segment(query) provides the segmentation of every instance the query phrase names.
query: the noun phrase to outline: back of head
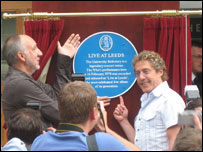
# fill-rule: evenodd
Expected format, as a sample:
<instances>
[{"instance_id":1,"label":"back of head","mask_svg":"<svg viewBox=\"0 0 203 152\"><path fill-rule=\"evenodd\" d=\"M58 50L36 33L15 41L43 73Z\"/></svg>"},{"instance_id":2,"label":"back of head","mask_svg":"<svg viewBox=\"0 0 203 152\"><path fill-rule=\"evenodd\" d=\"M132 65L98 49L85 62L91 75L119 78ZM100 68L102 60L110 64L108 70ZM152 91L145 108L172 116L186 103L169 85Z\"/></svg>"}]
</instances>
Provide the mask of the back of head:
<instances>
[{"instance_id":1,"label":"back of head","mask_svg":"<svg viewBox=\"0 0 203 152\"><path fill-rule=\"evenodd\" d=\"M87 121L92 109L97 105L97 95L93 87L89 84L85 82L79 81L75 81L67 84L64 87L59 94L59 99L58 103L60 116L61 120L62 123L66 123L81 124L85 123Z\"/></svg>"},{"instance_id":2,"label":"back of head","mask_svg":"<svg viewBox=\"0 0 203 152\"><path fill-rule=\"evenodd\" d=\"M134 71L136 71L135 66L137 62L142 61L149 61L151 65L157 72L161 70L163 70L162 80L164 81L168 79L167 72L167 71L164 60L161 58L159 54L153 51L147 51L145 50L143 51L136 56L135 57L132 62L134 69Z\"/></svg>"},{"instance_id":3,"label":"back of head","mask_svg":"<svg viewBox=\"0 0 203 152\"><path fill-rule=\"evenodd\" d=\"M186 128L181 130L180 130L179 134L178 134L174 144L173 151L202 151L202 131L196 128Z\"/></svg>"},{"instance_id":4,"label":"back of head","mask_svg":"<svg viewBox=\"0 0 203 152\"><path fill-rule=\"evenodd\" d=\"M202 48L202 41L198 41L194 40L192 42L192 46L193 46L197 47Z\"/></svg>"},{"instance_id":5,"label":"back of head","mask_svg":"<svg viewBox=\"0 0 203 152\"><path fill-rule=\"evenodd\" d=\"M18 51L23 51L25 50L22 44L21 43L20 35L13 35L9 37L6 41L3 48L3 56L6 60L9 66L10 66L14 65L17 61L18 60L17 55Z\"/></svg>"},{"instance_id":6,"label":"back of head","mask_svg":"<svg viewBox=\"0 0 203 152\"><path fill-rule=\"evenodd\" d=\"M8 132L8 138L9 140L14 137L16 137L28 144L32 144L32 143L36 137L40 135L42 132L42 122L40 114L38 111L28 108L22 108L13 113L9 118L7 122Z\"/></svg>"},{"instance_id":7,"label":"back of head","mask_svg":"<svg viewBox=\"0 0 203 152\"><path fill-rule=\"evenodd\" d=\"M202 107L202 98L197 98L195 99L194 99L188 102L186 106L185 110L195 110L195 108Z\"/></svg>"}]
</instances>

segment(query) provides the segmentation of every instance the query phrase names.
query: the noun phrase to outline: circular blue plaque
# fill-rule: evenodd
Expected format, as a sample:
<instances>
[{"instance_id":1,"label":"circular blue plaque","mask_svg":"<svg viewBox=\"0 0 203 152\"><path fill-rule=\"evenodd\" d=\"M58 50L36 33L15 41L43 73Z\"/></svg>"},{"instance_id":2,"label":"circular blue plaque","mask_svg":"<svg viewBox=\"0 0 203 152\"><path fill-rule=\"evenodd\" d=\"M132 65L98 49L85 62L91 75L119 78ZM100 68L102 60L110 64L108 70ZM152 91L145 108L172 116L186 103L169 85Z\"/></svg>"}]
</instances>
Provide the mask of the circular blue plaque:
<instances>
[{"instance_id":1,"label":"circular blue plaque","mask_svg":"<svg viewBox=\"0 0 203 152\"><path fill-rule=\"evenodd\" d=\"M132 87L136 80L136 78L132 64L132 61L135 55L137 55L137 51L133 45L128 39L121 35L117 33L113 32L100 32L89 36L81 43L76 54L74 58L73 65L73 69L74 73L85 73L85 81L91 84L96 91L98 96L107 96L110 98L114 98L119 96L125 93Z\"/></svg>"}]
</instances>

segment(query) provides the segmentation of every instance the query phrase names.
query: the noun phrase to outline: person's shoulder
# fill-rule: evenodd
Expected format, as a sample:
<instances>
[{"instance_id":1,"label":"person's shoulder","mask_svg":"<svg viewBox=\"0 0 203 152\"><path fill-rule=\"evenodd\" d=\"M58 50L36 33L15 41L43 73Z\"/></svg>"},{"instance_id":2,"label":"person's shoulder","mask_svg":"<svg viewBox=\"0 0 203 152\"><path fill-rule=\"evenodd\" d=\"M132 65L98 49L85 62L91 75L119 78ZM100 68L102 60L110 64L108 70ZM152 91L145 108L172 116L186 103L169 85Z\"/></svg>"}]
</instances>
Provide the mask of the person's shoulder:
<instances>
[{"instance_id":1,"label":"person's shoulder","mask_svg":"<svg viewBox=\"0 0 203 152\"><path fill-rule=\"evenodd\" d=\"M107 138L106 139L108 138L112 138L113 136L107 133L103 132L96 132L95 134L96 138L105 138L103 139Z\"/></svg>"},{"instance_id":2,"label":"person's shoulder","mask_svg":"<svg viewBox=\"0 0 203 152\"><path fill-rule=\"evenodd\" d=\"M3 146L1 150L4 151L27 151L27 150L26 146L24 142L18 138L15 137L13 138L6 143L4 147Z\"/></svg>"},{"instance_id":3,"label":"person's shoulder","mask_svg":"<svg viewBox=\"0 0 203 152\"><path fill-rule=\"evenodd\" d=\"M197 78L200 82L201 79L202 82L202 72L198 72L200 73L197 73Z\"/></svg>"},{"instance_id":4,"label":"person's shoulder","mask_svg":"<svg viewBox=\"0 0 203 152\"><path fill-rule=\"evenodd\" d=\"M172 88L168 88L168 90L164 92L163 96L167 99L174 100L172 101L177 100L182 102L183 100L181 96L174 90Z\"/></svg>"},{"instance_id":5,"label":"person's shoulder","mask_svg":"<svg viewBox=\"0 0 203 152\"><path fill-rule=\"evenodd\" d=\"M44 143L46 141L51 140L51 134L50 136L51 132L52 131L49 131L36 137L33 142L31 147L35 147L37 145Z\"/></svg>"},{"instance_id":6,"label":"person's shoulder","mask_svg":"<svg viewBox=\"0 0 203 152\"><path fill-rule=\"evenodd\" d=\"M99 150L104 151L129 151L129 149L125 146L117 139L113 136L107 133L102 132L98 132L96 133L95 134L96 140L98 147Z\"/></svg>"}]
</instances>

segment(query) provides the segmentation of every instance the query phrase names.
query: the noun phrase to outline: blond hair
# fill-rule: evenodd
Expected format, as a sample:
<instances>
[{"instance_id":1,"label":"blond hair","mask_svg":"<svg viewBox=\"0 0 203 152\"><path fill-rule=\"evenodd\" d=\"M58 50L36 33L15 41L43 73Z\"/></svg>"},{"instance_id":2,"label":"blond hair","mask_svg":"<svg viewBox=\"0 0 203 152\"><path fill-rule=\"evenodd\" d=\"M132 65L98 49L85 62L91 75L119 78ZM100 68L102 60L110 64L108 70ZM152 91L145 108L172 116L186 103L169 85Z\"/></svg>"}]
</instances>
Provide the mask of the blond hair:
<instances>
[{"instance_id":1,"label":"blond hair","mask_svg":"<svg viewBox=\"0 0 203 152\"><path fill-rule=\"evenodd\" d=\"M97 104L97 95L93 87L89 84L85 82L79 81L75 81L67 84L65 86L61 91L59 94L59 99L58 103L60 118L61 118L61 122L66 123L83 124L87 121L90 114L94 106L95 107Z\"/></svg>"},{"instance_id":2,"label":"blond hair","mask_svg":"<svg viewBox=\"0 0 203 152\"><path fill-rule=\"evenodd\" d=\"M136 71L135 67L136 63L140 62L138 61L142 61L144 60L149 61L151 65L157 72L161 70L163 70L162 80L164 81L168 79L167 71L164 60L162 59L158 53L151 51L143 50L145 51L143 51L136 56L134 58L132 62L134 69L134 71Z\"/></svg>"}]
</instances>

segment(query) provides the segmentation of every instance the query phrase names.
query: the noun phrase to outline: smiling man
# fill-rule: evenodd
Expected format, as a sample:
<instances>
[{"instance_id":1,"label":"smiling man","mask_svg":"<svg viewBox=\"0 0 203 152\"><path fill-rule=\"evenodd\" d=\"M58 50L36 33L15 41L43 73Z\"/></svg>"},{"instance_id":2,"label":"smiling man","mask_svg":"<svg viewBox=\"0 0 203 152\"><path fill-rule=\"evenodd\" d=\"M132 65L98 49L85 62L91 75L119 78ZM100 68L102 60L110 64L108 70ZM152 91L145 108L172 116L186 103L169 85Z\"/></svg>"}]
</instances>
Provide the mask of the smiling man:
<instances>
[{"instance_id":1,"label":"smiling man","mask_svg":"<svg viewBox=\"0 0 203 152\"><path fill-rule=\"evenodd\" d=\"M11 114L18 110L18 109L25 108L28 102L40 102L39 110L42 116L43 120L44 129L51 127L56 127L60 120L58 109L58 94L61 88L67 83L71 81L71 72L72 66L71 61L76 52L78 47L80 43L80 38L79 34L71 34L69 38L66 41L62 47L59 41L58 44L58 50L57 63L56 79L53 86L43 83L39 80L35 81L32 77L33 73L40 68L40 58L43 54L37 46L36 42L30 36L26 35L13 35L8 38L5 43L3 50L3 54L9 66L9 69L4 82L3 93L3 100L2 102L5 121L7 122Z\"/></svg>"},{"instance_id":2,"label":"smiling man","mask_svg":"<svg viewBox=\"0 0 203 152\"><path fill-rule=\"evenodd\" d=\"M128 111L125 105L122 97L120 97L120 104L118 104L114 112L114 116L121 126L126 134L129 140L142 149L146 151L150 150L155 151L153 150L163 151L172 150L173 145L180 128L177 124L178 120L178 113L184 112L185 104L181 96L171 89L169 87L167 81L167 70L164 62L160 55L152 51L143 51L133 59L133 65L134 69L137 79L137 83L144 93L141 97L141 107L138 114L135 119L134 124L134 129L131 125L128 120Z\"/></svg>"}]
</instances>

